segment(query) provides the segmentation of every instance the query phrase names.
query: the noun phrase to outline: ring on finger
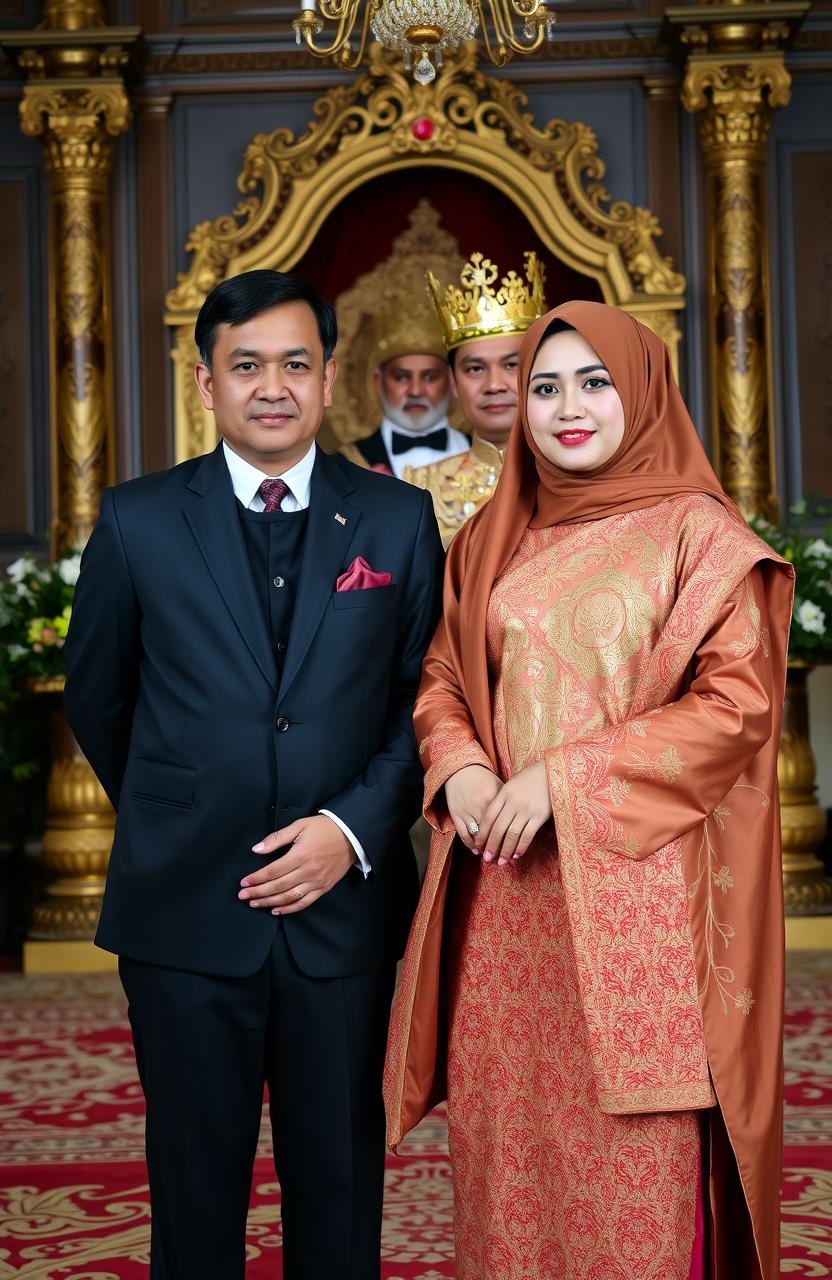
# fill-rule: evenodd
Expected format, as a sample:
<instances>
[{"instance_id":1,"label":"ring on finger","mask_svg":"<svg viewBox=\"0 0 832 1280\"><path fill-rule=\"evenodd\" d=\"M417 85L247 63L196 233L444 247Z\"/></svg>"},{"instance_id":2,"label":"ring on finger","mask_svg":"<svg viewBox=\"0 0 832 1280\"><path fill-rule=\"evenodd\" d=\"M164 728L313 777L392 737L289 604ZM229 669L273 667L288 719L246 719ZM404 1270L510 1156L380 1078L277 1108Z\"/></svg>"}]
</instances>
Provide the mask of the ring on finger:
<instances>
[{"instance_id":1,"label":"ring on finger","mask_svg":"<svg viewBox=\"0 0 832 1280\"><path fill-rule=\"evenodd\" d=\"M479 824L476 820L472 818L467 823L467 829L470 835L473 837L477 835L480 829Z\"/></svg>"},{"instance_id":2,"label":"ring on finger","mask_svg":"<svg viewBox=\"0 0 832 1280\"><path fill-rule=\"evenodd\" d=\"M297 888L295 892L296 901L299 902L305 897L305 893L301 888Z\"/></svg>"}]
</instances>

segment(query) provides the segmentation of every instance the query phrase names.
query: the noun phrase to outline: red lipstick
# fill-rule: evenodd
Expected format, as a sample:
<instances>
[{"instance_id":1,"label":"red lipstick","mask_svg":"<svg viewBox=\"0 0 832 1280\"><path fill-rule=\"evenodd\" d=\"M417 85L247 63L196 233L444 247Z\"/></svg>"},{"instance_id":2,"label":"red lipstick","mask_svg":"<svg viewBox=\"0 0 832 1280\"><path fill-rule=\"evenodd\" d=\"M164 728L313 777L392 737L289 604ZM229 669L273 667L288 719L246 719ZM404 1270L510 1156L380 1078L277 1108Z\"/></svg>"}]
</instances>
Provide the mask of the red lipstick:
<instances>
[{"instance_id":1,"label":"red lipstick","mask_svg":"<svg viewBox=\"0 0 832 1280\"><path fill-rule=\"evenodd\" d=\"M555 437L559 443L566 447L575 447L584 444L594 435L594 431L589 431L577 429L556 433Z\"/></svg>"}]
</instances>

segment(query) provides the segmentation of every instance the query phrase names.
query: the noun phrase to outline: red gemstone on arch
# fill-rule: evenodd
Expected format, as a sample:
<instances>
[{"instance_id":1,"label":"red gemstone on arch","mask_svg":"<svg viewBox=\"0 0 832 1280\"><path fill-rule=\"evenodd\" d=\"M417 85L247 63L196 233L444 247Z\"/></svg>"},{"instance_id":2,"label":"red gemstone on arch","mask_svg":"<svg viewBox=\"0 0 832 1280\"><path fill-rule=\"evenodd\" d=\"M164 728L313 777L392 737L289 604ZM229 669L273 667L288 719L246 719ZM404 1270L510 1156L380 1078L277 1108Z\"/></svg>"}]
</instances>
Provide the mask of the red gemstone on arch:
<instances>
[{"instance_id":1,"label":"red gemstone on arch","mask_svg":"<svg viewBox=\"0 0 832 1280\"><path fill-rule=\"evenodd\" d=\"M414 137L420 141L426 141L431 139L435 130L434 122L426 116L420 116L412 122L411 131Z\"/></svg>"}]
</instances>

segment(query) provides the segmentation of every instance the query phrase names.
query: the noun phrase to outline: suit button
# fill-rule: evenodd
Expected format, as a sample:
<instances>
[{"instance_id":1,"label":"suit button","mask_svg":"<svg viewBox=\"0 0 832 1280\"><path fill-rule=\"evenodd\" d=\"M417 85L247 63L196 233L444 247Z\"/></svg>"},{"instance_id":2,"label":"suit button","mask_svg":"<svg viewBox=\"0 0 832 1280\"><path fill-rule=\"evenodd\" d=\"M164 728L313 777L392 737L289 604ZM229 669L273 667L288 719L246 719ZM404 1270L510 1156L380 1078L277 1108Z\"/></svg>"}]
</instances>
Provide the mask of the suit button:
<instances>
[{"instance_id":1,"label":"suit button","mask_svg":"<svg viewBox=\"0 0 832 1280\"><path fill-rule=\"evenodd\" d=\"M290 723L288 719L284 717L279 717L276 721L276 729L280 732L286 732L290 726Z\"/></svg>"},{"instance_id":2,"label":"suit button","mask_svg":"<svg viewBox=\"0 0 832 1280\"><path fill-rule=\"evenodd\" d=\"M279 654L285 654L287 650L287 642L282 640L278 641L276 647Z\"/></svg>"}]
</instances>

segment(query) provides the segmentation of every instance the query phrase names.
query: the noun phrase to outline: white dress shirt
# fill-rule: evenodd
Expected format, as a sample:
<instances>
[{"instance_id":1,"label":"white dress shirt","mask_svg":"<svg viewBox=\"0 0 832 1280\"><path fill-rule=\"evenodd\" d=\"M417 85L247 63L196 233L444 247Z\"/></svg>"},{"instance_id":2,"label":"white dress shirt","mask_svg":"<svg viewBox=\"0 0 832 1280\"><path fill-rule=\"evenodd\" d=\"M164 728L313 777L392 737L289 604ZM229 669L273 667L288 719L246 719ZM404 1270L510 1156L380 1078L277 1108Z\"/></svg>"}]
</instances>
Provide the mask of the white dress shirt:
<instances>
[{"instance_id":1,"label":"white dress shirt","mask_svg":"<svg viewBox=\"0 0 832 1280\"><path fill-rule=\"evenodd\" d=\"M260 486L264 480L277 478L262 472L237 454L224 439L223 451L231 478L235 495L245 508L257 512L263 512L265 503L259 493ZM289 487L290 493L283 500L281 511L296 512L308 508L312 474L316 452L316 445L314 441L306 455L290 469L280 475Z\"/></svg>"},{"instance_id":2,"label":"white dress shirt","mask_svg":"<svg viewBox=\"0 0 832 1280\"><path fill-rule=\"evenodd\" d=\"M246 509L259 512L264 511L264 501L258 492L263 480L276 478L260 471L240 456L223 440L223 451L236 497ZM281 510L289 512L308 509L309 503L312 473L315 461L316 447L314 441L307 454L291 468L280 475L291 491L283 499ZM347 825L331 811L322 808L319 813L330 818L346 836L355 852L365 877L372 869L361 843Z\"/></svg>"},{"instance_id":3,"label":"white dress shirt","mask_svg":"<svg viewBox=\"0 0 832 1280\"><path fill-rule=\"evenodd\" d=\"M446 458L468 451L470 443L467 437L450 426L447 417L439 421L431 430L448 429L448 443L445 451L429 448L419 444L420 438L426 433L408 430L393 423L385 416L380 427L383 441L395 476L401 480L405 466L418 467L438 462ZM413 437L413 447L404 453L393 454L392 439L394 432L403 436Z\"/></svg>"}]
</instances>

